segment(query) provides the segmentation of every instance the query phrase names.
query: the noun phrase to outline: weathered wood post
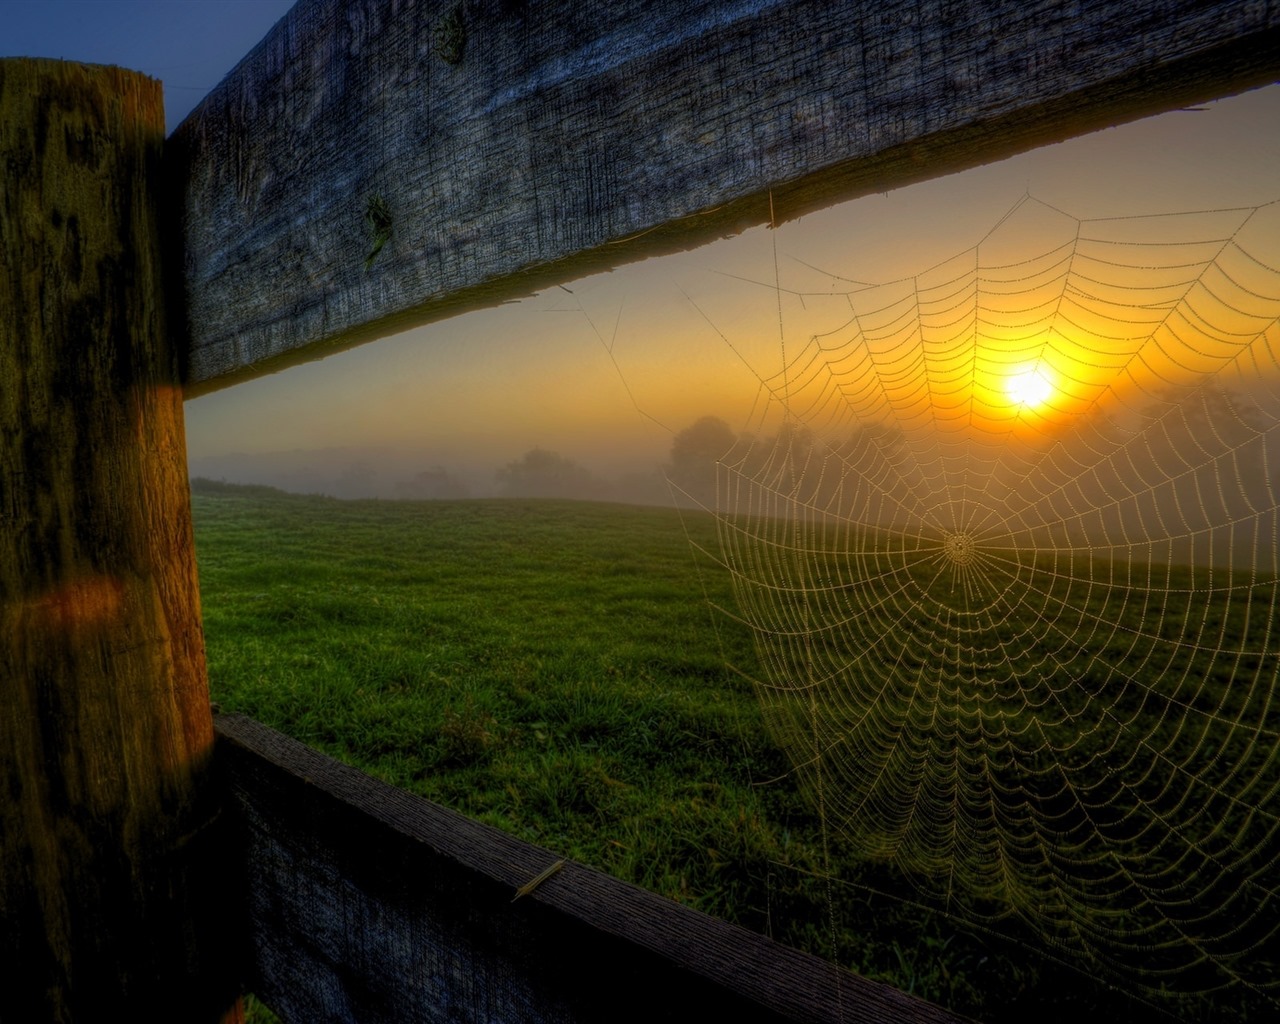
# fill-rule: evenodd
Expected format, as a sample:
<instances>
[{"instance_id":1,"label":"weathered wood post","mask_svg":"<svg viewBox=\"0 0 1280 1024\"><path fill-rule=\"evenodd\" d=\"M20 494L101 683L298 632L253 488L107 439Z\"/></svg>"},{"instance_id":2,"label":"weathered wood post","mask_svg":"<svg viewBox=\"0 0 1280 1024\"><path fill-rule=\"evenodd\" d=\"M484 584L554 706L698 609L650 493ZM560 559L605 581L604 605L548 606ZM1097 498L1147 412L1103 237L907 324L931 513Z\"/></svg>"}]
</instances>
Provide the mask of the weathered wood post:
<instances>
[{"instance_id":1,"label":"weathered wood post","mask_svg":"<svg viewBox=\"0 0 1280 1024\"><path fill-rule=\"evenodd\" d=\"M207 781L213 742L187 488L181 390L165 328L158 205L164 122L160 83L121 69L21 59L0 61L0 648L0 1021L215 1020L234 1009L236 981L218 966L212 840L218 808Z\"/></svg>"}]
</instances>

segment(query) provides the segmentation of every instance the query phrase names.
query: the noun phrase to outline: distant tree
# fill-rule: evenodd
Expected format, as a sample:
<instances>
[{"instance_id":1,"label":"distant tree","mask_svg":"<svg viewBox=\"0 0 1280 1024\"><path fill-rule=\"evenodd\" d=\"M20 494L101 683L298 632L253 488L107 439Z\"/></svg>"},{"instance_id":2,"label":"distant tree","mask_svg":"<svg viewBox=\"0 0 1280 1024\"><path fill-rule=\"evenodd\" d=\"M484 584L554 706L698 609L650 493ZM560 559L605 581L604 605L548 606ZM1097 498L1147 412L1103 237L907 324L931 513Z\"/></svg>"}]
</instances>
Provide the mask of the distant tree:
<instances>
[{"instance_id":1,"label":"distant tree","mask_svg":"<svg viewBox=\"0 0 1280 1024\"><path fill-rule=\"evenodd\" d=\"M400 498L422 500L437 500L460 499L470 497L470 490L465 482L449 472L441 465L417 473L411 480L398 482L395 487Z\"/></svg>"},{"instance_id":2,"label":"distant tree","mask_svg":"<svg viewBox=\"0 0 1280 1024\"><path fill-rule=\"evenodd\" d=\"M536 447L527 452L519 459L498 470L496 474L503 497L540 497L597 499L609 496L609 485L586 468L555 452Z\"/></svg>"},{"instance_id":3,"label":"distant tree","mask_svg":"<svg viewBox=\"0 0 1280 1024\"><path fill-rule=\"evenodd\" d=\"M903 432L897 428L877 421L857 425L845 440L828 442L819 477L812 485L812 504L829 512L864 524L887 528L901 525L903 505L910 503L910 495L920 487L919 469L909 457Z\"/></svg>"},{"instance_id":4,"label":"distant tree","mask_svg":"<svg viewBox=\"0 0 1280 1024\"><path fill-rule=\"evenodd\" d=\"M368 461L360 460L351 463L342 469L338 476L332 483L329 489L334 497L349 499L371 497L376 493L376 472Z\"/></svg>"},{"instance_id":5,"label":"distant tree","mask_svg":"<svg viewBox=\"0 0 1280 1024\"><path fill-rule=\"evenodd\" d=\"M1254 472L1246 474L1251 479L1262 479L1262 451L1258 445L1268 426L1257 407L1244 397L1215 384L1207 384L1182 392L1169 390L1156 397L1161 400L1145 410L1143 432L1153 462L1158 465L1161 477L1177 475L1232 455Z\"/></svg>"},{"instance_id":6,"label":"distant tree","mask_svg":"<svg viewBox=\"0 0 1280 1024\"><path fill-rule=\"evenodd\" d=\"M1124 429L1110 417L1099 412L1081 420L1071 435L1064 438L1046 469L1045 494L1036 517L1051 527L1058 522L1070 542L1133 549L1142 557L1150 557L1144 546L1153 544L1159 558L1177 562L1247 563L1254 557L1253 524L1260 526L1262 536L1273 532L1277 512L1268 481L1267 448L1268 423L1253 402L1212 382L1193 388L1171 388L1155 393L1136 424Z\"/></svg>"},{"instance_id":7,"label":"distant tree","mask_svg":"<svg viewBox=\"0 0 1280 1024\"><path fill-rule=\"evenodd\" d=\"M783 423L770 444L760 447L765 459L757 477L780 494L802 501L811 502L820 481L822 465L820 446L813 432L807 428L789 421Z\"/></svg>"},{"instance_id":8,"label":"distant tree","mask_svg":"<svg viewBox=\"0 0 1280 1024\"><path fill-rule=\"evenodd\" d=\"M1249 562L1254 556L1250 528L1224 528L1233 523L1242 524L1261 516L1273 524L1276 506L1268 478L1266 419L1251 401L1213 382L1180 392L1171 390L1157 396L1159 401L1145 411L1145 420L1134 442L1127 446L1127 467L1135 494L1125 505L1129 534L1157 540L1171 539L1175 555L1202 562L1211 552L1218 561Z\"/></svg>"},{"instance_id":9,"label":"distant tree","mask_svg":"<svg viewBox=\"0 0 1280 1024\"><path fill-rule=\"evenodd\" d=\"M665 468L668 479L692 503L710 507L714 504L716 491L716 464L731 452L739 439L725 420L714 416L704 416L688 427L676 434L673 440L669 462Z\"/></svg>"}]
</instances>

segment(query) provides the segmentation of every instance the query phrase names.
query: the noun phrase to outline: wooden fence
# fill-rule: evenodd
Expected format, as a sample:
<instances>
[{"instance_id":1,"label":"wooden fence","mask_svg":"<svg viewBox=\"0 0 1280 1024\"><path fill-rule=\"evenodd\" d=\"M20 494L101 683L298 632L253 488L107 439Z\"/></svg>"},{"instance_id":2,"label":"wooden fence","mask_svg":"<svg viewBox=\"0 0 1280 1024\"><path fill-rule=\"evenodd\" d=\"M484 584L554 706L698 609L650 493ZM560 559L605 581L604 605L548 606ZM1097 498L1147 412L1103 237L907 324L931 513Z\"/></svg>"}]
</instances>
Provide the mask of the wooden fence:
<instances>
[{"instance_id":1,"label":"wooden fence","mask_svg":"<svg viewBox=\"0 0 1280 1024\"><path fill-rule=\"evenodd\" d=\"M245 720L214 723L209 708L185 472L182 399L386 333L619 264L1129 119L1270 82L1280 73L1280 7L1244 0L909 0L853 5L817 0L463 0L455 5L398 0L302 0L165 143L159 86L134 73L50 61L0 60L0 782L0 1022L236 1019L236 995L247 982L294 1021L403 1020L679 1018L699 1006L777 1020L940 1020L941 1012L570 864L514 905L508 893L547 865L550 855L371 782Z\"/></svg>"},{"instance_id":2,"label":"wooden fence","mask_svg":"<svg viewBox=\"0 0 1280 1024\"><path fill-rule=\"evenodd\" d=\"M928 1004L576 863L566 863L524 897L515 894L557 861L552 853L368 777L245 717L219 717L218 767L236 832L231 845L246 874L242 882L251 944L245 983L288 1020L568 1022L694 1020L849 1022L944 1022L958 1019Z\"/></svg>"}]
</instances>

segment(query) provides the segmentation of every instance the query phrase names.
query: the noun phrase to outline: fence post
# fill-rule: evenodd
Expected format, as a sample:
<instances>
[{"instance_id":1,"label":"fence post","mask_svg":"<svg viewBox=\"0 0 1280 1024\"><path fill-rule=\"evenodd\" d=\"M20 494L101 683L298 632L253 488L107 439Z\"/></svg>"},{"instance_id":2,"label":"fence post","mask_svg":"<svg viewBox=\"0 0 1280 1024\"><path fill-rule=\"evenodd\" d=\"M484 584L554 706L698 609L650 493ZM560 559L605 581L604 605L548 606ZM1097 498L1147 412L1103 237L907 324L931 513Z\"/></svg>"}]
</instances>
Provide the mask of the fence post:
<instances>
[{"instance_id":1,"label":"fence post","mask_svg":"<svg viewBox=\"0 0 1280 1024\"><path fill-rule=\"evenodd\" d=\"M187 488L181 388L164 323L159 206L164 117L160 84L133 72L54 61L17 59L0 62L0 575L0 1021L212 1021L238 1018L235 977L221 964L226 948L218 936L217 801L208 781L213 741Z\"/></svg>"}]
</instances>

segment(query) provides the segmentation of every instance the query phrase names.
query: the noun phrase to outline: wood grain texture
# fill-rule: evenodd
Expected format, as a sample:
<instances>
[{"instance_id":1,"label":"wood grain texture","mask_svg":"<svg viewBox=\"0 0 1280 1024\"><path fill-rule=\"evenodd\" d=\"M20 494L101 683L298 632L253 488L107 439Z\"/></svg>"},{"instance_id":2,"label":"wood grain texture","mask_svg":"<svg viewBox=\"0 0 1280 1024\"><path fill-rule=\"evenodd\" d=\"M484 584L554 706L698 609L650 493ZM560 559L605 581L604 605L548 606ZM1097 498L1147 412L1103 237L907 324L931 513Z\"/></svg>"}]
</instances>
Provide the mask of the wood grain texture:
<instances>
[{"instance_id":1,"label":"wood grain texture","mask_svg":"<svg viewBox=\"0 0 1280 1024\"><path fill-rule=\"evenodd\" d=\"M556 855L361 774L245 717L220 716L217 762L238 818L254 949L248 985L287 1022L461 1022L794 1021L872 1024L943 1022L958 1019L938 1008L570 861L514 903L513 894L559 859Z\"/></svg>"},{"instance_id":2,"label":"wood grain texture","mask_svg":"<svg viewBox=\"0 0 1280 1024\"><path fill-rule=\"evenodd\" d=\"M783 220L841 200L953 171L1051 141L1272 81L1280 71L1280 7L1250 0L898 0L858 4L813 0L366 0L301 0L174 134L175 217L184 227L190 320L185 379L193 395L369 339L661 252L687 248L768 220Z\"/></svg>"},{"instance_id":3,"label":"wood grain texture","mask_svg":"<svg viewBox=\"0 0 1280 1024\"><path fill-rule=\"evenodd\" d=\"M1 1021L216 1020L235 1000L235 982L212 952L220 941L210 923L214 809L208 771L213 739L204 668L176 358L167 343L161 301L158 205L164 120L160 85L132 72L50 61L0 60L0 446L0 962L4 975Z\"/></svg>"}]
</instances>

